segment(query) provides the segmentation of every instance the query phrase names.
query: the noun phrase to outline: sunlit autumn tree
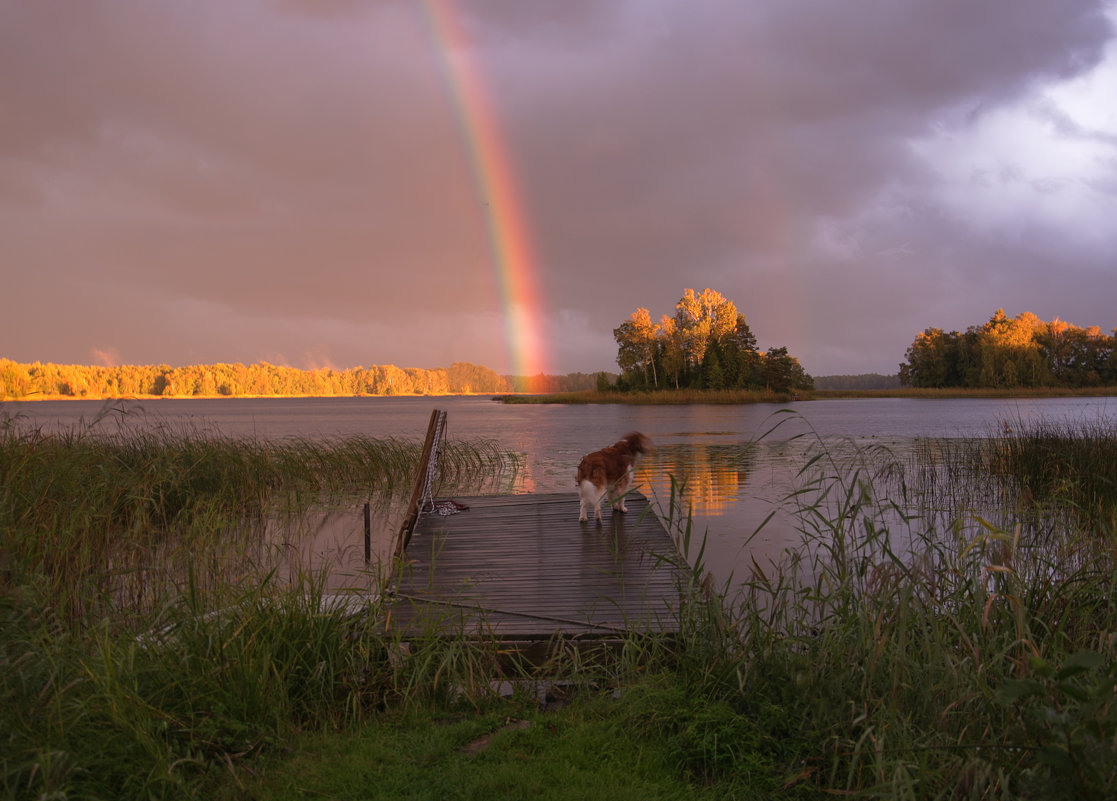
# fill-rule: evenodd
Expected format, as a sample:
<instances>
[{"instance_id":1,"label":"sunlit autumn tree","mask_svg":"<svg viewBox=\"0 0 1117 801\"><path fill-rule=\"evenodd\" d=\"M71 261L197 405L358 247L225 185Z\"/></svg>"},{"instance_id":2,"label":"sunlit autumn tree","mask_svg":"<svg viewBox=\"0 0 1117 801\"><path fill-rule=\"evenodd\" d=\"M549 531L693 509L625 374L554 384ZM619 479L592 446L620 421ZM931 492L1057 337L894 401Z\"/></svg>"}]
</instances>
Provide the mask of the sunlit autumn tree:
<instances>
[{"instance_id":1,"label":"sunlit autumn tree","mask_svg":"<svg viewBox=\"0 0 1117 801\"><path fill-rule=\"evenodd\" d=\"M717 292L707 288L696 295L693 289L686 289L683 296L676 305L675 322L687 370L697 370L705 359L710 345L730 333L735 325L737 313L735 305Z\"/></svg>"},{"instance_id":2,"label":"sunlit autumn tree","mask_svg":"<svg viewBox=\"0 0 1117 801\"><path fill-rule=\"evenodd\" d=\"M1117 382L1117 328L1112 336L1104 336L1096 325L1083 329L1056 319L1047 324L1046 329L1038 332L1037 338L1040 351L1045 355L1048 368L1058 384L1069 386L1087 386L1110 385Z\"/></svg>"},{"instance_id":3,"label":"sunlit autumn tree","mask_svg":"<svg viewBox=\"0 0 1117 801\"><path fill-rule=\"evenodd\" d=\"M963 349L960 335L957 331L948 333L933 327L919 332L905 354L906 361L900 365L899 374L902 385L923 388L938 388L965 385Z\"/></svg>"},{"instance_id":4,"label":"sunlit autumn tree","mask_svg":"<svg viewBox=\"0 0 1117 801\"><path fill-rule=\"evenodd\" d=\"M20 399L26 396L31 391L32 383L27 371L20 365L7 359L0 358L0 396L16 399Z\"/></svg>"},{"instance_id":5,"label":"sunlit autumn tree","mask_svg":"<svg viewBox=\"0 0 1117 801\"><path fill-rule=\"evenodd\" d=\"M643 371L645 383L649 383L649 369L651 386L658 388L659 382L656 367L656 359L660 327L652 322L648 309L640 307L632 315L613 332L619 347L617 361L623 372L638 368Z\"/></svg>"},{"instance_id":6,"label":"sunlit autumn tree","mask_svg":"<svg viewBox=\"0 0 1117 801\"><path fill-rule=\"evenodd\" d=\"M999 308L990 319L977 332L977 351L980 367L977 383L982 386L999 386L1010 387L1039 385L1046 379L1043 361L1035 335L1046 326L1034 314L1027 312L1010 319Z\"/></svg>"},{"instance_id":7,"label":"sunlit autumn tree","mask_svg":"<svg viewBox=\"0 0 1117 801\"><path fill-rule=\"evenodd\" d=\"M661 365L660 374L670 379L671 383L676 389L680 388L680 376L683 372L685 365L685 351L681 333L674 317L667 315L663 315L660 321L656 352L656 357ZM630 386L639 386L634 382L629 381ZM622 378L627 377L622 374Z\"/></svg>"},{"instance_id":8,"label":"sunlit autumn tree","mask_svg":"<svg viewBox=\"0 0 1117 801\"><path fill-rule=\"evenodd\" d=\"M489 392L509 392L509 387L503 378L490 369L469 363L454 362L447 371L448 383L454 392L468 393Z\"/></svg>"}]
</instances>

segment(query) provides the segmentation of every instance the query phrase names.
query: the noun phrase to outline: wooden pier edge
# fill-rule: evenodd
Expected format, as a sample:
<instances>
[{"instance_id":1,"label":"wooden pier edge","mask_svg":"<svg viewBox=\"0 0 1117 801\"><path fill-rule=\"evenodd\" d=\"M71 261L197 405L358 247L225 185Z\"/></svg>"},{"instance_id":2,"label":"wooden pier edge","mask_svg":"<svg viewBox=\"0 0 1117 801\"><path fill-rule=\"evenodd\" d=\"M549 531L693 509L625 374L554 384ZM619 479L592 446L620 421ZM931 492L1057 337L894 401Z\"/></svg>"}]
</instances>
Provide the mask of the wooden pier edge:
<instances>
[{"instance_id":1,"label":"wooden pier edge","mask_svg":"<svg viewBox=\"0 0 1117 801\"><path fill-rule=\"evenodd\" d=\"M472 496L461 514L422 516L415 526L415 535L391 582L390 628L406 636L467 636L508 643L623 640L633 636L674 637L679 631L682 595L688 579L675 542L645 497L637 492L629 495L629 513L609 515L603 525L579 522L577 493Z\"/></svg>"}]
</instances>

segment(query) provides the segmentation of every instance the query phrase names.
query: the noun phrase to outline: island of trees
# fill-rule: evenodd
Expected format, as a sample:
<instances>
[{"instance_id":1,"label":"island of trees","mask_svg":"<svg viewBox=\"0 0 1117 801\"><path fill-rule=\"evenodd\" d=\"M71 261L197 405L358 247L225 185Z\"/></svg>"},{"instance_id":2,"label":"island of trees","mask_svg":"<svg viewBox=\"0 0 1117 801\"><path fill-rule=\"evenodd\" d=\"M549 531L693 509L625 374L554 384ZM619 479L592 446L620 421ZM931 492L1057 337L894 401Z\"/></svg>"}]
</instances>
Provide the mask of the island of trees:
<instances>
[{"instance_id":1,"label":"island of trees","mask_svg":"<svg viewBox=\"0 0 1117 801\"><path fill-rule=\"evenodd\" d=\"M263 363L245 365L240 363L182 366L152 365L94 366L33 363L23 364L0 358L0 399L73 398L98 399L132 397L260 397L386 395L429 395L524 392L569 392L594 388L603 379L597 374L572 373L567 375L503 376L485 367L459 361L448 368L427 369L377 365L338 370L330 368L306 370Z\"/></svg>"},{"instance_id":2,"label":"island of trees","mask_svg":"<svg viewBox=\"0 0 1117 801\"><path fill-rule=\"evenodd\" d=\"M962 333L930 327L919 333L905 355L906 361L900 364L899 377L902 386L920 388L1007 388L1088 387L1117 385L1117 328L1112 336L1103 334L1098 327L1081 328L1057 319L1045 323L1029 311L1010 318L999 308L989 321L980 326L972 326Z\"/></svg>"},{"instance_id":3,"label":"island of trees","mask_svg":"<svg viewBox=\"0 0 1117 801\"><path fill-rule=\"evenodd\" d=\"M686 289L672 316L664 315L654 324L647 308L638 308L613 332L619 347L617 361L622 371L616 387L622 390L691 389L726 390L738 389L789 392L812 389L814 382L785 347L773 347L762 353L757 346L757 340L734 303L708 287L697 294L693 289Z\"/></svg>"}]
</instances>

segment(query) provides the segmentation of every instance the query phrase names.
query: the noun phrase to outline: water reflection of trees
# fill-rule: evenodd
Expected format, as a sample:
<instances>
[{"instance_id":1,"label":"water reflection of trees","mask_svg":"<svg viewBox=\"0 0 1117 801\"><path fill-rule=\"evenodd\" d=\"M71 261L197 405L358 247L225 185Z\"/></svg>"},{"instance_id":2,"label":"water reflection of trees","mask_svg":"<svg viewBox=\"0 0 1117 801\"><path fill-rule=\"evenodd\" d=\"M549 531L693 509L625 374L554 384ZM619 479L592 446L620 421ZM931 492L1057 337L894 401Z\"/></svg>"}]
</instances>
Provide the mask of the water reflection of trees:
<instances>
[{"instance_id":1,"label":"water reflection of trees","mask_svg":"<svg viewBox=\"0 0 1117 801\"><path fill-rule=\"evenodd\" d=\"M722 514L739 500L753 462L753 449L749 444L731 443L727 444L673 444L657 446L654 452L641 459L636 466L636 480L641 490L665 502L670 496L673 478L681 489L685 508L689 507L695 514L709 516Z\"/></svg>"}]
</instances>

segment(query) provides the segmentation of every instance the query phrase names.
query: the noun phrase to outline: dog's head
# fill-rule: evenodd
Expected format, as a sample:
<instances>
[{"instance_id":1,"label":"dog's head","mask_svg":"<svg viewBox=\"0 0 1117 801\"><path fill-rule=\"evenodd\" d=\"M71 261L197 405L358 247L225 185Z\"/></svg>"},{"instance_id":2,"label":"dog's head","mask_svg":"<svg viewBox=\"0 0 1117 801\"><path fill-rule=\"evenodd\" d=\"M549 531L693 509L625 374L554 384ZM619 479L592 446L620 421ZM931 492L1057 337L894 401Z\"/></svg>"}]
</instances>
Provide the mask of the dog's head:
<instances>
[{"instance_id":1,"label":"dog's head","mask_svg":"<svg viewBox=\"0 0 1117 801\"><path fill-rule=\"evenodd\" d=\"M651 447L651 440L639 432L630 432L621 440L616 443L614 447L627 451L634 457L647 453Z\"/></svg>"}]
</instances>

